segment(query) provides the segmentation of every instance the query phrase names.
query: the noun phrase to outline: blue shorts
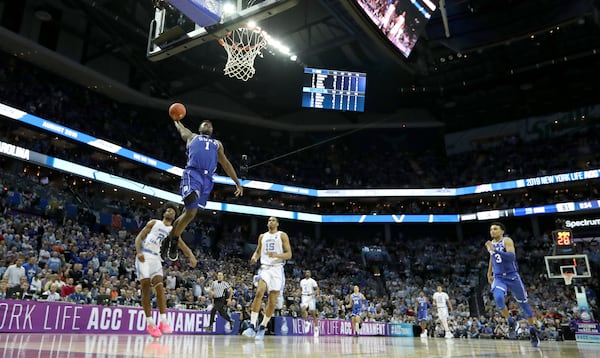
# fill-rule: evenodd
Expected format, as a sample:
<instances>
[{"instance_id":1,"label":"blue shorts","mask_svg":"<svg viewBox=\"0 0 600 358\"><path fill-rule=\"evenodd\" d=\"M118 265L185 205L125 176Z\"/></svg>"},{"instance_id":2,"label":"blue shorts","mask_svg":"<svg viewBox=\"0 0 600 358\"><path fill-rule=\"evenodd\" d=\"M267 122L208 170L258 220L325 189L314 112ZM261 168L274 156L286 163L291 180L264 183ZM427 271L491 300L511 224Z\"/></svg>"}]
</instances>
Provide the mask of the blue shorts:
<instances>
[{"instance_id":1,"label":"blue shorts","mask_svg":"<svg viewBox=\"0 0 600 358\"><path fill-rule=\"evenodd\" d=\"M517 301L527 301L527 293L525 289L524 285L520 276L517 272L513 273L509 273L505 275L497 275L495 276L491 286L491 291L494 291L496 288L502 291L506 294L510 288L512 294Z\"/></svg>"},{"instance_id":2,"label":"blue shorts","mask_svg":"<svg viewBox=\"0 0 600 358\"><path fill-rule=\"evenodd\" d=\"M200 172L188 169L185 169L182 175L180 186L180 192L183 199L195 192L196 194L196 200L185 204L185 209L204 209L214 185L212 175L204 174Z\"/></svg>"},{"instance_id":3,"label":"blue shorts","mask_svg":"<svg viewBox=\"0 0 600 358\"><path fill-rule=\"evenodd\" d=\"M427 311L423 310L424 311L419 310L417 313L417 321L427 321L428 319Z\"/></svg>"}]
</instances>

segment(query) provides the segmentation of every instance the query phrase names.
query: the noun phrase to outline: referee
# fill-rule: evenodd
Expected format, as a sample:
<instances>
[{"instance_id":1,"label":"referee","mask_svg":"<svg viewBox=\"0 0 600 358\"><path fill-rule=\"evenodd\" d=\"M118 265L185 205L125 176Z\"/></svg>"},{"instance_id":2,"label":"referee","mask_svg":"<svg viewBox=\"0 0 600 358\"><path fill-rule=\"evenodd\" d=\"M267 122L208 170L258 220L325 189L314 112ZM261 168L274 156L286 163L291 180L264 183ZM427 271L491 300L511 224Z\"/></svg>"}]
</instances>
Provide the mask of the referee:
<instances>
[{"instance_id":1,"label":"referee","mask_svg":"<svg viewBox=\"0 0 600 358\"><path fill-rule=\"evenodd\" d=\"M228 322L229 328L226 324L226 329L230 330L233 329L233 322L227 312L227 304L229 300L233 294L233 289L229 283L224 280L224 276L223 272L217 272L217 280L212 282L209 293L209 297L213 300L213 307L211 311L210 319L210 323L209 330L212 331L216 313L218 311L221 316Z\"/></svg>"}]
</instances>

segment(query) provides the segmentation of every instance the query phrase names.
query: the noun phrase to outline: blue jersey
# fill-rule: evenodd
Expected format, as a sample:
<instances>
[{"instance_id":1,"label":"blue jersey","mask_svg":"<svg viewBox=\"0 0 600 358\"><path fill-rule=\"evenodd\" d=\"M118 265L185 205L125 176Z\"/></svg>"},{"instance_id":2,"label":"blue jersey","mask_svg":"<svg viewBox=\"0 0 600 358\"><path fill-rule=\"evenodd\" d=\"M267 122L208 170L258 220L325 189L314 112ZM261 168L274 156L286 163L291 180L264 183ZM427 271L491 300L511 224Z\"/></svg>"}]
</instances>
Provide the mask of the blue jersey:
<instances>
[{"instance_id":1,"label":"blue jersey","mask_svg":"<svg viewBox=\"0 0 600 358\"><path fill-rule=\"evenodd\" d=\"M425 297L417 297L417 304L418 302L417 311L417 318L423 320L427 318L428 305L427 298Z\"/></svg>"},{"instance_id":2,"label":"blue jersey","mask_svg":"<svg viewBox=\"0 0 600 358\"><path fill-rule=\"evenodd\" d=\"M218 156L219 142L207 135L196 135L187 145L186 152L188 159L186 166L186 169L197 172L200 174L212 176L216 170L218 159L217 161Z\"/></svg>"},{"instance_id":3,"label":"blue jersey","mask_svg":"<svg viewBox=\"0 0 600 358\"><path fill-rule=\"evenodd\" d=\"M502 256L498 253L491 254L491 259L493 267L493 272L494 276L504 275L511 273L518 272L518 266L516 260L512 262L507 262L503 260ZM506 252L506 248L504 242L504 237L500 241L496 242L492 241L494 247L494 251L499 252Z\"/></svg>"},{"instance_id":4,"label":"blue jersey","mask_svg":"<svg viewBox=\"0 0 600 358\"><path fill-rule=\"evenodd\" d=\"M362 313L363 301L360 293L353 293L352 295L351 293L352 307L352 315L361 315Z\"/></svg>"}]
</instances>

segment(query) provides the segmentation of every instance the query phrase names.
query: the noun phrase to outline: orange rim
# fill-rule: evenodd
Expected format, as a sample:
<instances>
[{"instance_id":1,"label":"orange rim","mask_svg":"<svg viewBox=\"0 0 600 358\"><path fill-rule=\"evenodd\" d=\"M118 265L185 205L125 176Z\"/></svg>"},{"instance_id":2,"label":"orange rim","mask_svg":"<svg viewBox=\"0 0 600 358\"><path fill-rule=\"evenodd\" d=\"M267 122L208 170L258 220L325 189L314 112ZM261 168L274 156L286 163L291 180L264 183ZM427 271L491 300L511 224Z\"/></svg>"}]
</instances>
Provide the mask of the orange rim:
<instances>
[{"instance_id":1,"label":"orange rim","mask_svg":"<svg viewBox=\"0 0 600 358\"><path fill-rule=\"evenodd\" d=\"M239 51L249 51L257 47L259 45L249 46L238 46L232 45L226 42L225 38L231 37L232 33L232 31L228 31L222 38L218 38L218 42L221 46L225 47L226 46L232 49ZM242 27L245 29L255 32L260 36L263 37L262 33L264 32L261 30L258 31L249 29L246 27ZM262 39L259 43L264 41Z\"/></svg>"}]
</instances>

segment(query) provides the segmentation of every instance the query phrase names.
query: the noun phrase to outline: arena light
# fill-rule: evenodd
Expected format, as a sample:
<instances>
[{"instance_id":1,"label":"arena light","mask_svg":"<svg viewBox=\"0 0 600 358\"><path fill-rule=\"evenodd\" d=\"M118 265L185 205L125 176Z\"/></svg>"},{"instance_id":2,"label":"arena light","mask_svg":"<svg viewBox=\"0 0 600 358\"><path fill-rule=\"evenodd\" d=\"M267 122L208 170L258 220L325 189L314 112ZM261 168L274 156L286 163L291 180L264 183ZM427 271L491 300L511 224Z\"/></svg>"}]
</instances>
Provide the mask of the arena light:
<instances>
[{"instance_id":1,"label":"arena light","mask_svg":"<svg viewBox=\"0 0 600 358\"><path fill-rule=\"evenodd\" d=\"M223 4L222 11L222 15L224 16L228 16L234 14L237 10L236 5L230 2L226 2L228 3Z\"/></svg>"}]
</instances>

